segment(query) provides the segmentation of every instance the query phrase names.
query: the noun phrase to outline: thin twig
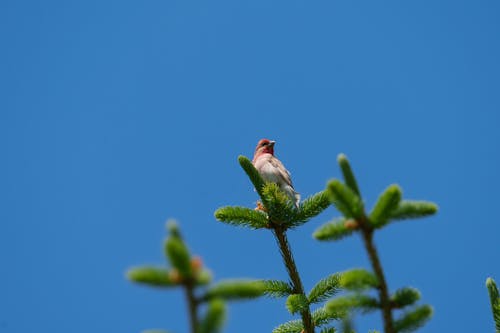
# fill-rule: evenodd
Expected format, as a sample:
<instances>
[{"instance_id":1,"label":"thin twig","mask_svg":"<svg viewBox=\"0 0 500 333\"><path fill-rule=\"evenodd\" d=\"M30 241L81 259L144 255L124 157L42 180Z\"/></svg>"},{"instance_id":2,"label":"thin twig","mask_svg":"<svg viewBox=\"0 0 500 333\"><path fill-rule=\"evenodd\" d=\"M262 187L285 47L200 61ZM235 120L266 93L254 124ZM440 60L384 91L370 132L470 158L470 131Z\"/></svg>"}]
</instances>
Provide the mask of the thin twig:
<instances>
[{"instance_id":1,"label":"thin twig","mask_svg":"<svg viewBox=\"0 0 500 333\"><path fill-rule=\"evenodd\" d=\"M189 282L184 283L184 288L186 293L186 297L188 302L189 318L190 323L191 333L196 333L198 329L197 326L198 326L197 307L197 302L194 294L194 290L193 283Z\"/></svg>"},{"instance_id":2,"label":"thin twig","mask_svg":"<svg viewBox=\"0 0 500 333\"><path fill-rule=\"evenodd\" d=\"M290 246L288 242L285 230L282 227L276 226L273 227L273 232L278 243L282 257L283 259L290 278L293 285L294 291L296 294L300 294L306 297L304 290L291 250ZM305 333L314 333L314 327L309 306L301 312L301 315Z\"/></svg>"},{"instance_id":3,"label":"thin twig","mask_svg":"<svg viewBox=\"0 0 500 333\"><path fill-rule=\"evenodd\" d=\"M395 333L393 325L392 310L389 295L388 289L384 274L377 251L373 242L373 229L366 226L369 224L362 220L361 227L362 225L361 232L363 236L364 244L368 254L373 269L378 279L379 285L379 292L380 302L382 309L382 313L384 324L384 333Z\"/></svg>"}]
</instances>

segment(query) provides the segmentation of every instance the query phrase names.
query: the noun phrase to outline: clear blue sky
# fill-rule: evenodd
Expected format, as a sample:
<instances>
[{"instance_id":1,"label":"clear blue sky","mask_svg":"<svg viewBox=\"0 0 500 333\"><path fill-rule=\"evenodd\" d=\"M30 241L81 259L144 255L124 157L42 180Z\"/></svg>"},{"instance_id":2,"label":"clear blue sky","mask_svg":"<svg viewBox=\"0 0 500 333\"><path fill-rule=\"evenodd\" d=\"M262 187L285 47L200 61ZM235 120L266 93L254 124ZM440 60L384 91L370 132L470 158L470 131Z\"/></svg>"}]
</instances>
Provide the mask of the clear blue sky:
<instances>
[{"instance_id":1,"label":"clear blue sky","mask_svg":"<svg viewBox=\"0 0 500 333\"><path fill-rule=\"evenodd\" d=\"M162 243L166 218L177 218L194 253L200 254L218 279L234 277L287 278L273 239L268 232L234 228L215 221L213 211L226 204L253 206L257 196L236 161L239 153L250 157L258 139L265 137L277 140L276 153L292 173L296 188L304 197L323 189L328 179L341 176L335 161L339 152L349 155L369 208L386 185L399 182L407 198L433 200L441 206L437 217L395 224L375 236L391 290L408 285L421 289L423 301L435 306L435 318L420 332L494 332L484 281L489 275L500 281L500 220L497 215L500 181L500 5L498 1L271 1L267 0L235 1L5 1L0 2L0 140L1 144L0 189L0 332L137 332L146 328L166 328L178 333L187 332L185 304L180 291L157 291L126 282L123 272L132 265L163 262ZM360 239L355 236L338 243L318 243L311 238L313 230L339 213L332 208L289 236L307 289L326 274L354 267L369 267ZM231 305L227 333L267 332L289 318L283 301L265 299ZM358 333L381 327L378 315L358 318Z\"/></svg>"}]
</instances>

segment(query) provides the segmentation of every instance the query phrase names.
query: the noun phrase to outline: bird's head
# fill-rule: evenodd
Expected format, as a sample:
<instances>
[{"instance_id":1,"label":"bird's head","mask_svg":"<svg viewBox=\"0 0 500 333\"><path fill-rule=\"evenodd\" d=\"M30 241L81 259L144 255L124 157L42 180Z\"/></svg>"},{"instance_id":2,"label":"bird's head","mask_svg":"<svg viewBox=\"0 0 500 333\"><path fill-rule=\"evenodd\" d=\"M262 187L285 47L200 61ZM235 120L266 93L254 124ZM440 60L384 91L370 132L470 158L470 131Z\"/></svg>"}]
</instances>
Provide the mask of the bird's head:
<instances>
[{"instance_id":1,"label":"bird's head","mask_svg":"<svg viewBox=\"0 0 500 333\"><path fill-rule=\"evenodd\" d=\"M275 141L270 140L266 139L261 139L258 143L255 149L254 158L254 159L263 154L270 153L268 154L274 155L274 147Z\"/></svg>"}]
</instances>

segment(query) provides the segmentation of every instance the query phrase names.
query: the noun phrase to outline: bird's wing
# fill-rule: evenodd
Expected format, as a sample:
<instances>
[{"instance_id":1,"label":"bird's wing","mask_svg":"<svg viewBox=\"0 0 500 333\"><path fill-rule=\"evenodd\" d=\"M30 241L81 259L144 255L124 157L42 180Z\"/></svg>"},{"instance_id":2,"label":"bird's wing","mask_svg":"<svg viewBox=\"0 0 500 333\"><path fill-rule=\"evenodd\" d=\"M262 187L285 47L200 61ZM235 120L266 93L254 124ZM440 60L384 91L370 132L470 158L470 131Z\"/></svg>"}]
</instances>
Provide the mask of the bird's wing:
<instances>
[{"instance_id":1,"label":"bird's wing","mask_svg":"<svg viewBox=\"0 0 500 333\"><path fill-rule=\"evenodd\" d=\"M279 172L279 176L283 179L286 184L293 188L293 186L290 173L284 166L281 161L276 158L277 157L271 156L273 157L269 160L273 167L275 167Z\"/></svg>"}]
</instances>

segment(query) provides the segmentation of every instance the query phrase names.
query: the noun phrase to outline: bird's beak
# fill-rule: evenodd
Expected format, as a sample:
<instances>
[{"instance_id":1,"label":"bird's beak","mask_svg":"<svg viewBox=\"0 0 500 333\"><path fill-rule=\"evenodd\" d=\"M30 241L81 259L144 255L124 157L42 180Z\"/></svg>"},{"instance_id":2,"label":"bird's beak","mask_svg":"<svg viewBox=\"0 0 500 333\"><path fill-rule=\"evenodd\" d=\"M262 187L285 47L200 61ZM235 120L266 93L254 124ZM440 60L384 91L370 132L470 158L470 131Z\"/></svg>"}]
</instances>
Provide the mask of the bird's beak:
<instances>
[{"instance_id":1,"label":"bird's beak","mask_svg":"<svg viewBox=\"0 0 500 333\"><path fill-rule=\"evenodd\" d=\"M275 144L277 142L275 141L270 141L269 144L272 148Z\"/></svg>"}]
</instances>

